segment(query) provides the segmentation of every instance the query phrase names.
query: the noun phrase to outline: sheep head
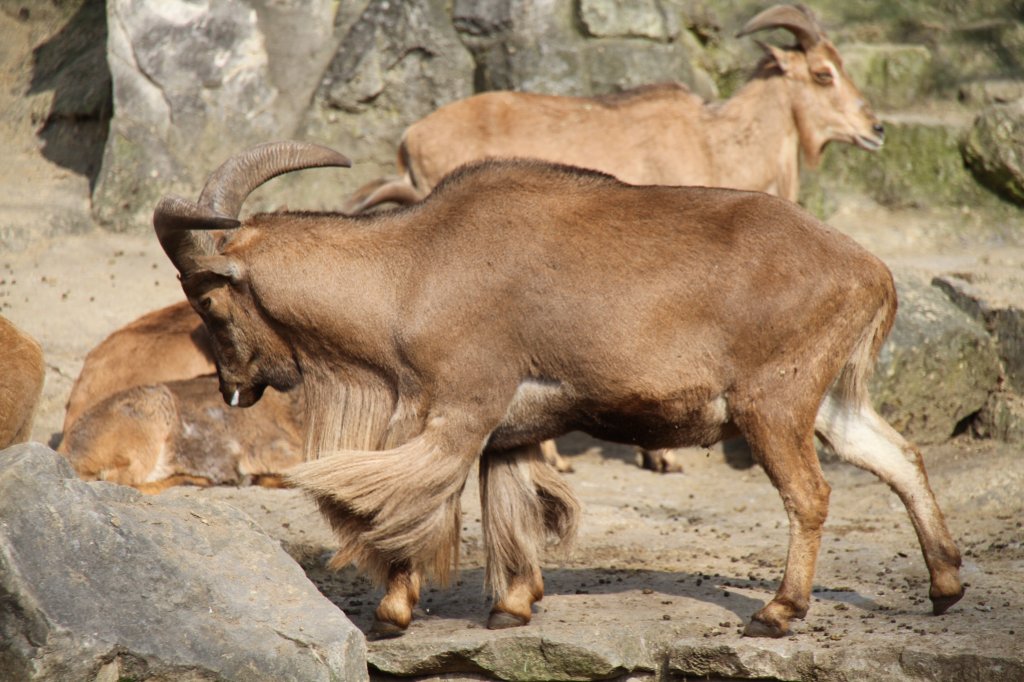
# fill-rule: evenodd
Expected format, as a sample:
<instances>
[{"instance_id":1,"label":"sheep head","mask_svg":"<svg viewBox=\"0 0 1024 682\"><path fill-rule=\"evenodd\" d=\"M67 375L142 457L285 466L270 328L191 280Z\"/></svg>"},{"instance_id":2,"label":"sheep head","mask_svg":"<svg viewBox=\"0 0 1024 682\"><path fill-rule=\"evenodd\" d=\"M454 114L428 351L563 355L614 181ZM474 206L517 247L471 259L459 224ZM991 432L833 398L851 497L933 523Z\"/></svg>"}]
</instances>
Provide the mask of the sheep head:
<instances>
[{"instance_id":1,"label":"sheep head","mask_svg":"<svg viewBox=\"0 0 1024 682\"><path fill-rule=\"evenodd\" d=\"M228 160L211 174L197 202L175 197L163 197L154 211L154 227L162 247L178 271L186 297L203 320L210 337L222 395L233 406L249 406L259 400L268 385L283 391L293 388L302 380L294 351L278 333L250 286L245 257L245 233L224 232L218 239L210 231L233 230L241 225L238 217L242 204L250 193L265 182L281 174L301 169L327 166L348 167L352 164L346 157L330 149L308 143L278 142L257 146Z\"/></svg>"},{"instance_id":2,"label":"sheep head","mask_svg":"<svg viewBox=\"0 0 1024 682\"><path fill-rule=\"evenodd\" d=\"M884 142L884 128L862 94L845 71L838 51L821 28L812 12L802 5L777 5L765 10L750 20L736 36L743 36L760 31L778 28L786 29L796 37L798 46L786 49L761 44L767 55L763 68L782 74L790 85L794 110L801 137L801 144L807 163L816 165L825 146L832 140L847 142L870 151L880 150Z\"/></svg>"}]
</instances>

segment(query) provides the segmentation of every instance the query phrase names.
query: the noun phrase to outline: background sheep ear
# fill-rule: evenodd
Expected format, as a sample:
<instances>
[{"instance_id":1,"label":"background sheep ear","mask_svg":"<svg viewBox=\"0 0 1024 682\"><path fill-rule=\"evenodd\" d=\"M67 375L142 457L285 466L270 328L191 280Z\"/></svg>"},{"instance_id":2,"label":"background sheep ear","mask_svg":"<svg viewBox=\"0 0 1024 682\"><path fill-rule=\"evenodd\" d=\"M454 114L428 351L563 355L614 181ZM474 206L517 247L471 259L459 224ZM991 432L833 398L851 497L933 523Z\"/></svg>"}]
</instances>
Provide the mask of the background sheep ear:
<instances>
[{"instance_id":1,"label":"background sheep ear","mask_svg":"<svg viewBox=\"0 0 1024 682\"><path fill-rule=\"evenodd\" d=\"M244 275L244 271L241 265L232 258L217 254L219 255L207 255L196 258L196 265L195 276L213 276L223 278L228 280L235 285L242 280Z\"/></svg>"},{"instance_id":2,"label":"background sheep ear","mask_svg":"<svg viewBox=\"0 0 1024 682\"><path fill-rule=\"evenodd\" d=\"M756 44L763 50L765 57L766 65L774 65L784 74L789 71L789 58L785 50L766 43L757 39Z\"/></svg>"}]
</instances>

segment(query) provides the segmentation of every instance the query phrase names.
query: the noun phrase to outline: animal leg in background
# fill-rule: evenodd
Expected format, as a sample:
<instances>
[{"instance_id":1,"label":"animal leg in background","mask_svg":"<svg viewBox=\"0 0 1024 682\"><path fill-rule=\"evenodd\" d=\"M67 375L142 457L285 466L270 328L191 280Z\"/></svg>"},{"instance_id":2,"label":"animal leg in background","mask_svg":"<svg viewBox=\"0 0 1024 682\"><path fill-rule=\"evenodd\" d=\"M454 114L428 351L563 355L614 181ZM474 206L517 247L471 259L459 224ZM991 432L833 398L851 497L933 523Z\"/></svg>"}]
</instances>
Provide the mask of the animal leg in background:
<instances>
[{"instance_id":1,"label":"animal leg in background","mask_svg":"<svg viewBox=\"0 0 1024 682\"><path fill-rule=\"evenodd\" d=\"M560 547L568 545L575 537L580 507L576 498L564 481L544 459L541 446L531 445L503 452L486 452L480 462L480 490L484 539L487 555L486 576L494 597L494 605L488 621L488 628L494 629L526 625L532 617L532 604L543 597L544 591L538 555L550 535Z\"/></svg>"}]
</instances>

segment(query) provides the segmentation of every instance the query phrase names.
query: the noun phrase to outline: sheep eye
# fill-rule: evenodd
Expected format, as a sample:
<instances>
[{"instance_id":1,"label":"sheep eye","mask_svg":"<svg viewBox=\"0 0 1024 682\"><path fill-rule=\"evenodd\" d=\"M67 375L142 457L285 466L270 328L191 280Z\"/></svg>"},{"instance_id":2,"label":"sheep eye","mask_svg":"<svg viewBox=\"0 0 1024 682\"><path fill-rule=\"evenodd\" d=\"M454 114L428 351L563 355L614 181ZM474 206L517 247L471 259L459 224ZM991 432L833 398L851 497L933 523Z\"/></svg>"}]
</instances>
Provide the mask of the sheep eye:
<instances>
[{"instance_id":1,"label":"sheep eye","mask_svg":"<svg viewBox=\"0 0 1024 682\"><path fill-rule=\"evenodd\" d=\"M819 84L824 85L830 85L833 81L833 76L831 71L826 70L826 71L813 72L813 76L814 80Z\"/></svg>"},{"instance_id":2,"label":"sheep eye","mask_svg":"<svg viewBox=\"0 0 1024 682\"><path fill-rule=\"evenodd\" d=\"M200 301L200 306L203 311L210 311L212 304L211 297L205 296Z\"/></svg>"}]
</instances>

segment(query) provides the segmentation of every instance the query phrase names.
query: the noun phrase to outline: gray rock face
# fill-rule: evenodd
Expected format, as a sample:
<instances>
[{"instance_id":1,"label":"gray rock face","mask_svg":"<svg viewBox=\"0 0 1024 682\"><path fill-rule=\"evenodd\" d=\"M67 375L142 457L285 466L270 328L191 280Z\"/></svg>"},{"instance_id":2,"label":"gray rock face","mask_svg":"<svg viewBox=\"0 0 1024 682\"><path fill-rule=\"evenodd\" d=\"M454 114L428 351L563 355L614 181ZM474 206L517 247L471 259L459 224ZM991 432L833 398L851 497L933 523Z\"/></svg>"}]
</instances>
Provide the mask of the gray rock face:
<instances>
[{"instance_id":1,"label":"gray rock face","mask_svg":"<svg viewBox=\"0 0 1024 682\"><path fill-rule=\"evenodd\" d=\"M353 183L394 173L394 159L399 139L406 126L442 105L472 95L474 66L469 53L459 40L444 3L437 0L416 0L409 2L372 0L358 17L354 18L335 55L328 65L305 117L302 135L334 146L354 160L353 169L348 173ZM325 192L338 196L336 207L345 196L335 187ZM311 188L309 177L303 179L303 188Z\"/></svg>"},{"instance_id":2,"label":"gray rock face","mask_svg":"<svg viewBox=\"0 0 1024 682\"><path fill-rule=\"evenodd\" d=\"M989 105L980 113L962 144L962 150L965 162L981 182L1000 195L1019 204L1024 204L1024 97L1011 103Z\"/></svg>"},{"instance_id":3,"label":"gray rock face","mask_svg":"<svg viewBox=\"0 0 1024 682\"><path fill-rule=\"evenodd\" d=\"M360 632L308 581L300 568L246 516L230 506L161 498L145 498L128 487L78 481L69 465L55 452L39 444L12 447L0 453L0 594L5 606L0 612L0 678L29 680L146 679L297 680L366 679L365 642Z\"/></svg>"},{"instance_id":4,"label":"gray rock face","mask_svg":"<svg viewBox=\"0 0 1024 682\"><path fill-rule=\"evenodd\" d=\"M908 106L922 98L927 83L926 76L931 65L932 54L928 49L920 45L880 44L852 44L843 46L842 53L845 68L874 107L883 110L890 110Z\"/></svg>"},{"instance_id":5,"label":"gray rock face","mask_svg":"<svg viewBox=\"0 0 1024 682\"><path fill-rule=\"evenodd\" d=\"M957 276L936 277L932 283L946 293L955 304L984 326L995 339L1003 366L1007 382L1011 388L1019 393L1024 392L1024 310L1020 305L993 297L989 289L981 285L976 285ZM1018 286L1016 293L1021 294Z\"/></svg>"},{"instance_id":6,"label":"gray rock face","mask_svg":"<svg viewBox=\"0 0 1024 682\"><path fill-rule=\"evenodd\" d=\"M288 38L302 43L302 51L285 51L270 10L256 11L265 3L234 0L210 5L185 2L145 3L111 0L106 7L109 31L108 56L113 83L113 97L115 113L94 198L94 213L101 223L119 229L148 229L152 208L160 195L172 191L193 195L215 163L244 147L291 134L308 101L309 91L319 82L280 71L303 57L311 62L315 72L316 56L325 45L332 48L330 31L292 33ZM296 0L292 9L310 26L330 26L332 5L325 0ZM272 51L276 57L273 71L268 57Z\"/></svg>"},{"instance_id":7,"label":"gray rock face","mask_svg":"<svg viewBox=\"0 0 1024 682\"><path fill-rule=\"evenodd\" d=\"M939 290L920 279L908 274L897 273L897 285L900 307L892 333L882 349L871 389L876 408L896 428L909 438L920 443L942 442L953 434L960 421L979 411L998 384L1000 367L994 341L983 327L955 306Z\"/></svg>"}]
</instances>

